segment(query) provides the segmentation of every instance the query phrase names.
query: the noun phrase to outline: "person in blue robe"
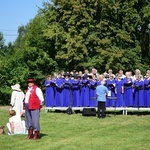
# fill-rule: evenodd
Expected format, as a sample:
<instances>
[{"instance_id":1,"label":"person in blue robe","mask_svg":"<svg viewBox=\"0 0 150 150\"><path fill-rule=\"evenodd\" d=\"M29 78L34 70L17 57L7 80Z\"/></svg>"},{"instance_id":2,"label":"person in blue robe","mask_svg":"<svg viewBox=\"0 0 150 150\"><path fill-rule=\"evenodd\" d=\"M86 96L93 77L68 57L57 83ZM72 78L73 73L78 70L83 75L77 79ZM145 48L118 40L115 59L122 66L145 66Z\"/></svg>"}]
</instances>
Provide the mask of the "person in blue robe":
<instances>
[{"instance_id":1,"label":"person in blue robe","mask_svg":"<svg viewBox=\"0 0 150 150\"><path fill-rule=\"evenodd\" d=\"M144 80L144 103L145 107L150 107L150 76L147 72L146 77Z\"/></svg>"},{"instance_id":2,"label":"person in blue robe","mask_svg":"<svg viewBox=\"0 0 150 150\"><path fill-rule=\"evenodd\" d=\"M57 78L55 79L56 89L55 99L56 101L56 107L63 107L64 106L64 102L63 97L64 99L63 95L63 91L64 79L63 80L62 75L63 74L59 73Z\"/></svg>"},{"instance_id":3,"label":"person in blue robe","mask_svg":"<svg viewBox=\"0 0 150 150\"><path fill-rule=\"evenodd\" d=\"M72 81L72 97L73 107L79 107L83 104L81 104L80 89L80 83L81 85L80 78L81 80L80 76L76 75L75 75L74 79Z\"/></svg>"},{"instance_id":4,"label":"person in blue robe","mask_svg":"<svg viewBox=\"0 0 150 150\"><path fill-rule=\"evenodd\" d=\"M82 106L85 107L89 107L89 84L88 75L86 74L82 77L81 82L81 96Z\"/></svg>"},{"instance_id":5,"label":"person in blue robe","mask_svg":"<svg viewBox=\"0 0 150 150\"><path fill-rule=\"evenodd\" d=\"M134 87L133 94L133 106L136 107L143 107L144 105L144 97L143 93L144 89L144 81L142 80L142 76L138 75L137 76L136 74L135 79L133 83L133 89Z\"/></svg>"},{"instance_id":6,"label":"person in blue robe","mask_svg":"<svg viewBox=\"0 0 150 150\"><path fill-rule=\"evenodd\" d=\"M70 74L66 73L65 75L64 73L64 78L65 76L64 81L63 88L64 86L63 93L63 106L66 107L72 107L72 88L71 90L72 84L72 80L70 78Z\"/></svg>"},{"instance_id":7,"label":"person in blue robe","mask_svg":"<svg viewBox=\"0 0 150 150\"><path fill-rule=\"evenodd\" d=\"M128 72L127 71L126 76L123 80L124 86L123 84L124 97L123 95L124 101L124 105L127 107L132 107L133 105L133 95L132 88L133 82L132 78Z\"/></svg>"},{"instance_id":8,"label":"person in blue robe","mask_svg":"<svg viewBox=\"0 0 150 150\"><path fill-rule=\"evenodd\" d=\"M93 74L92 79L89 80L89 94L90 98L89 103L90 107L96 107L97 105L97 101L93 98L96 98L96 92L97 82L97 78L95 74L94 76Z\"/></svg>"},{"instance_id":9,"label":"person in blue robe","mask_svg":"<svg viewBox=\"0 0 150 150\"><path fill-rule=\"evenodd\" d=\"M107 78L106 85L107 87L109 92L108 97L112 97L110 98L116 97L115 89L115 85L116 83L115 82L114 75L110 75L109 78L108 80ZM113 100L109 100L111 99L107 98L106 105L107 107L111 107L115 106L115 101Z\"/></svg>"},{"instance_id":10,"label":"person in blue robe","mask_svg":"<svg viewBox=\"0 0 150 150\"><path fill-rule=\"evenodd\" d=\"M54 87L55 89L55 84L53 80L52 79L51 75L48 75L47 78L44 83L44 87L46 88L45 91L45 106L48 107L54 107L55 105L55 96L54 98L55 92Z\"/></svg>"},{"instance_id":11,"label":"person in blue robe","mask_svg":"<svg viewBox=\"0 0 150 150\"><path fill-rule=\"evenodd\" d=\"M123 107L124 106L123 101L123 80L121 75L118 75L118 77L116 77L116 97L117 95L116 103L116 107Z\"/></svg>"}]
</instances>

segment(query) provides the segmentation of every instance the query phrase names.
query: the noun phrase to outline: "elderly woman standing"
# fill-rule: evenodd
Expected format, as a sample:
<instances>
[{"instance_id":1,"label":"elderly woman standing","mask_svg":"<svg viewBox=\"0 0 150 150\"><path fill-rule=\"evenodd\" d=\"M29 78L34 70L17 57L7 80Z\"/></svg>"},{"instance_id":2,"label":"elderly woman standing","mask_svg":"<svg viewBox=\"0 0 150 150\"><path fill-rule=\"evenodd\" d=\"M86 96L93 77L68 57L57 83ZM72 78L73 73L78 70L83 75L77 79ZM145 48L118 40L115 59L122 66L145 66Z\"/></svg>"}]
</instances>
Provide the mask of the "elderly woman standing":
<instances>
[{"instance_id":1,"label":"elderly woman standing","mask_svg":"<svg viewBox=\"0 0 150 150\"><path fill-rule=\"evenodd\" d=\"M12 90L13 90L11 96L11 103L10 101L11 108L9 109L12 109L16 111L16 113L20 113L22 116L23 110L23 101L25 96L23 92L20 88L20 85L18 84L14 84L16 85L11 86Z\"/></svg>"}]
</instances>

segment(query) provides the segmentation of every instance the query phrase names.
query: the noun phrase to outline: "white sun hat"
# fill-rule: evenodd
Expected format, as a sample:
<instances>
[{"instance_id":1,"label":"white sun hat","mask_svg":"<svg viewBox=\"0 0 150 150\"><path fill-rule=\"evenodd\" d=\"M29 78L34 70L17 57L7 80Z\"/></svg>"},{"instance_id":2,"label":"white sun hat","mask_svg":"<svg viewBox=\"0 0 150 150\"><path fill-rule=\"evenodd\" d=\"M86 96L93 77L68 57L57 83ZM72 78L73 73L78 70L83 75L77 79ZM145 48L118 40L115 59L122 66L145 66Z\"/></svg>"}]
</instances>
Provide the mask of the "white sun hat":
<instances>
[{"instance_id":1,"label":"white sun hat","mask_svg":"<svg viewBox=\"0 0 150 150\"><path fill-rule=\"evenodd\" d=\"M21 91L20 86L19 84L14 84L16 85L11 86L12 90Z\"/></svg>"}]
</instances>

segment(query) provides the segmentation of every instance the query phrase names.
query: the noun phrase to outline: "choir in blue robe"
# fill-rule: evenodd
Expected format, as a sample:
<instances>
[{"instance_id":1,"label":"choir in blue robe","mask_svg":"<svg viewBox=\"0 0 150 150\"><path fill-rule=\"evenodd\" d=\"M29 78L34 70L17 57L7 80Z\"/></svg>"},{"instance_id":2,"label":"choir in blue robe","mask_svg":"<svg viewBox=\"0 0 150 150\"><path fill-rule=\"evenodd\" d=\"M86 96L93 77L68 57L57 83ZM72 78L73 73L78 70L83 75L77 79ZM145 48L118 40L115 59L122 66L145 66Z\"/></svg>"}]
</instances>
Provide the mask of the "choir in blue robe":
<instances>
[{"instance_id":1,"label":"choir in blue robe","mask_svg":"<svg viewBox=\"0 0 150 150\"><path fill-rule=\"evenodd\" d=\"M116 84L114 79L108 79L106 83L106 85L110 93L110 97L116 97L115 90L115 84ZM115 105L115 101L113 100L111 100L107 98L106 105L108 107L116 106Z\"/></svg>"},{"instance_id":2,"label":"choir in blue robe","mask_svg":"<svg viewBox=\"0 0 150 150\"><path fill-rule=\"evenodd\" d=\"M81 96L82 106L84 107L88 107L89 105L89 79L88 81L86 74L82 80L81 78Z\"/></svg>"},{"instance_id":3,"label":"choir in blue robe","mask_svg":"<svg viewBox=\"0 0 150 150\"><path fill-rule=\"evenodd\" d=\"M116 79L116 94L117 98L116 103L116 107L123 107L124 106L123 95L123 80L121 79Z\"/></svg>"},{"instance_id":4,"label":"choir in blue robe","mask_svg":"<svg viewBox=\"0 0 150 150\"><path fill-rule=\"evenodd\" d=\"M124 78L123 83L124 81L124 100L125 106L132 107L133 105L133 93L132 89L133 81L131 77L129 78L125 77L127 78Z\"/></svg>"},{"instance_id":5,"label":"choir in blue robe","mask_svg":"<svg viewBox=\"0 0 150 150\"><path fill-rule=\"evenodd\" d=\"M96 79L94 79L96 80L92 79L90 80L89 81L89 94L90 98L89 101L89 105L92 107L96 107L97 105L97 101L95 100L96 96L96 91L97 83Z\"/></svg>"},{"instance_id":6,"label":"choir in blue robe","mask_svg":"<svg viewBox=\"0 0 150 150\"><path fill-rule=\"evenodd\" d=\"M80 80L75 78L75 79L72 80L72 101L73 107L79 107L83 104L81 102L80 91Z\"/></svg>"},{"instance_id":7,"label":"choir in blue robe","mask_svg":"<svg viewBox=\"0 0 150 150\"><path fill-rule=\"evenodd\" d=\"M54 91L55 86L54 82L51 80L45 80L45 81L44 85L46 89L45 90L45 103L46 107L54 107L56 105L55 102L55 89Z\"/></svg>"},{"instance_id":8,"label":"choir in blue robe","mask_svg":"<svg viewBox=\"0 0 150 150\"><path fill-rule=\"evenodd\" d=\"M145 106L150 107L150 79L145 79L144 82L144 100Z\"/></svg>"},{"instance_id":9,"label":"choir in blue robe","mask_svg":"<svg viewBox=\"0 0 150 150\"><path fill-rule=\"evenodd\" d=\"M100 81L95 79L88 79L86 75L81 79L75 79L65 79L60 76L54 80L50 79L45 80L44 84L45 88L45 103L46 107L66 107L70 106L75 107L96 107L97 105L97 101L93 99L96 97L96 92L95 90L96 86L100 85ZM119 79L113 80L115 79L106 79L106 85L111 93L111 97L117 97L116 104L115 106L115 100L113 100L107 99L106 104L107 107L115 107L113 106L120 107L150 107L150 79L148 78L147 78L143 80L134 80L134 82L130 76L130 78L125 77L123 80Z\"/></svg>"},{"instance_id":10,"label":"choir in blue robe","mask_svg":"<svg viewBox=\"0 0 150 150\"><path fill-rule=\"evenodd\" d=\"M138 80L136 79L133 84L134 85L133 88L134 89L133 92L133 107L143 107L144 105L144 97L143 93L144 85L144 81L140 80Z\"/></svg>"},{"instance_id":11,"label":"choir in blue robe","mask_svg":"<svg viewBox=\"0 0 150 150\"><path fill-rule=\"evenodd\" d=\"M63 88L64 88L63 91L63 106L66 107L72 107L72 92L71 85L72 87L72 82L70 78L66 78L65 77L64 81L63 85L64 83Z\"/></svg>"},{"instance_id":12,"label":"choir in blue robe","mask_svg":"<svg viewBox=\"0 0 150 150\"><path fill-rule=\"evenodd\" d=\"M60 77L61 78L56 78L55 82L56 84L56 92L55 96L56 104L57 107L63 107L64 105L64 101L63 97L64 99L63 95L63 91L64 79Z\"/></svg>"}]
</instances>

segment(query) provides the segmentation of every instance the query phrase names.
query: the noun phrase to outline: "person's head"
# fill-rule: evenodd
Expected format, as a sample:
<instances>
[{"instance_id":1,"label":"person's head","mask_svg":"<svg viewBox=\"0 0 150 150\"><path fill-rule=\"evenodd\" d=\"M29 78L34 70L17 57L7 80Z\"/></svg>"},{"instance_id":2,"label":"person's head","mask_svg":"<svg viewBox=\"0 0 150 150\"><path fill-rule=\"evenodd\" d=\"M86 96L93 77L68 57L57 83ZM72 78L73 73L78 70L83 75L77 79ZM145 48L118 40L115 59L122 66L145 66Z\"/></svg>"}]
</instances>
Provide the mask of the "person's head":
<instances>
[{"instance_id":1,"label":"person's head","mask_svg":"<svg viewBox=\"0 0 150 150\"><path fill-rule=\"evenodd\" d=\"M121 77L122 76L118 73L115 74L115 79L120 79Z\"/></svg>"},{"instance_id":2,"label":"person's head","mask_svg":"<svg viewBox=\"0 0 150 150\"><path fill-rule=\"evenodd\" d=\"M51 75L47 75L47 80L51 80L52 78L52 76Z\"/></svg>"},{"instance_id":3,"label":"person's head","mask_svg":"<svg viewBox=\"0 0 150 150\"><path fill-rule=\"evenodd\" d=\"M35 79L33 78L28 78L28 82L27 80L28 84L28 86L31 87L35 84Z\"/></svg>"},{"instance_id":4,"label":"person's head","mask_svg":"<svg viewBox=\"0 0 150 150\"><path fill-rule=\"evenodd\" d=\"M138 69L135 70L135 75L141 75L141 71Z\"/></svg>"},{"instance_id":5,"label":"person's head","mask_svg":"<svg viewBox=\"0 0 150 150\"><path fill-rule=\"evenodd\" d=\"M130 73L128 72L125 73L125 74L128 79L130 77Z\"/></svg>"},{"instance_id":6,"label":"person's head","mask_svg":"<svg viewBox=\"0 0 150 150\"><path fill-rule=\"evenodd\" d=\"M62 78L62 74L60 72L58 75L58 78Z\"/></svg>"},{"instance_id":7,"label":"person's head","mask_svg":"<svg viewBox=\"0 0 150 150\"><path fill-rule=\"evenodd\" d=\"M84 73L87 74L89 73L89 70L87 69L85 69Z\"/></svg>"},{"instance_id":8,"label":"person's head","mask_svg":"<svg viewBox=\"0 0 150 150\"><path fill-rule=\"evenodd\" d=\"M60 72L62 76L66 73L65 72L64 70L60 70L62 71Z\"/></svg>"},{"instance_id":9,"label":"person's head","mask_svg":"<svg viewBox=\"0 0 150 150\"><path fill-rule=\"evenodd\" d=\"M149 77L149 73L146 73L145 78L148 79Z\"/></svg>"},{"instance_id":10,"label":"person's head","mask_svg":"<svg viewBox=\"0 0 150 150\"><path fill-rule=\"evenodd\" d=\"M119 74L117 78L120 80L122 79L122 76Z\"/></svg>"},{"instance_id":11,"label":"person's head","mask_svg":"<svg viewBox=\"0 0 150 150\"><path fill-rule=\"evenodd\" d=\"M79 73L79 76L83 77L81 76L83 75L82 71L79 71L78 75Z\"/></svg>"},{"instance_id":12,"label":"person's head","mask_svg":"<svg viewBox=\"0 0 150 150\"><path fill-rule=\"evenodd\" d=\"M9 112L10 116L15 116L16 115L16 111L14 110L10 110Z\"/></svg>"},{"instance_id":13,"label":"person's head","mask_svg":"<svg viewBox=\"0 0 150 150\"><path fill-rule=\"evenodd\" d=\"M147 73L150 75L150 69L147 69L146 72Z\"/></svg>"},{"instance_id":14,"label":"person's head","mask_svg":"<svg viewBox=\"0 0 150 150\"><path fill-rule=\"evenodd\" d=\"M110 80L114 79L114 75L112 74L110 74L109 77L109 79L112 79Z\"/></svg>"},{"instance_id":15,"label":"person's head","mask_svg":"<svg viewBox=\"0 0 150 150\"><path fill-rule=\"evenodd\" d=\"M92 68L92 74L97 74L97 70L94 68Z\"/></svg>"},{"instance_id":16,"label":"person's head","mask_svg":"<svg viewBox=\"0 0 150 150\"><path fill-rule=\"evenodd\" d=\"M87 79L88 77L88 75L86 74L84 74L83 79Z\"/></svg>"},{"instance_id":17,"label":"person's head","mask_svg":"<svg viewBox=\"0 0 150 150\"><path fill-rule=\"evenodd\" d=\"M64 74L65 78L65 79L69 79L70 75L71 74L68 73Z\"/></svg>"},{"instance_id":18,"label":"person's head","mask_svg":"<svg viewBox=\"0 0 150 150\"><path fill-rule=\"evenodd\" d=\"M53 78L57 78L58 75L55 71L53 74Z\"/></svg>"},{"instance_id":19,"label":"person's head","mask_svg":"<svg viewBox=\"0 0 150 150\"><path fill-rule=\"evenodd\" d=\"M132 71L129 71L129 75L131 78L132 74Z\"/></svg>"},{"instance_id":20,"label":"person's head","mask_svg":"<svg viewBox=\"0 0 150 150\"><path fill-rule=\"evenodd\" d=\"M96 80L97 79L97 75L93 74L92 77L93 80Z\"/></svg>"},{"instance_id":21,"label":"person's head","mask_svg":"<svg viewBox=\"0 0 150 150\"><path fill-rule=\"evenodd\" d=\"M101 81L105 79L103 78L105 78L103 74L99 75L98 76L98 80Z\"/></svg>"},{"instance_id":22,"label":"person's head","mask_svg":"<svg viewBox=\"0 0 150 150\"><path fill-rule=\"evenodd\" d=\"M120 75L123 75L124 73L122 69L120 69L119 72Z\"/></svg>"},{"instance_id":23,"label":"person's head","mask_svg":"<svg viewBox=\"0 0 150 150\"><path fill-rule=\"evenodd\" d=\"M112 74L113 72L113 70L112 69L108 69L108 74Z\"/></svg>"}]
</instances>

